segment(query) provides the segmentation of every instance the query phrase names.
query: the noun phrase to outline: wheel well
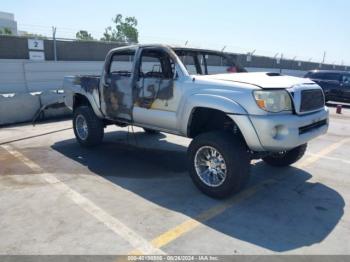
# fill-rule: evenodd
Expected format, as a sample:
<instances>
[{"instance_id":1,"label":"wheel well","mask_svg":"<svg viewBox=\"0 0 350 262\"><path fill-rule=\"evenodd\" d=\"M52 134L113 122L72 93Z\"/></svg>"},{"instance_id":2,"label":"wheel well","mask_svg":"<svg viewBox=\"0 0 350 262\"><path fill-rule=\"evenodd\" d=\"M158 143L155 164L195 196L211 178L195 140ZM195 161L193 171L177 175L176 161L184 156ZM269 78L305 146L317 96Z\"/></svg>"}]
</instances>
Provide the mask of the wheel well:
<instances>
[{"instance_id":1,"label":"wheel well","mask_svg":"<svg viewBox=\"0 0 350 262\"><path fill-rule=\"evenodd\" d=\"M191 115L190 122L188 128L188 135L191 139L202 133L213 131L229 131L234 134L239 135L243 137L239 129L239 128L233 120L227 116L225 112L219 110L208 108L204 108L200 107L194 109Z\"/></svg>"},{"instance_id":2,"label":"wheel well","mask_svg":"<svg viewBox=\"0 0 350 262\"><path fill-rule=\"evenodd\" d=\"M80 106L84 106L83 105L87 106L91 106L89 100L83 95L79 94L75 94L74 96L73 105L73 110Z\"/></svg>"}]
</instances>

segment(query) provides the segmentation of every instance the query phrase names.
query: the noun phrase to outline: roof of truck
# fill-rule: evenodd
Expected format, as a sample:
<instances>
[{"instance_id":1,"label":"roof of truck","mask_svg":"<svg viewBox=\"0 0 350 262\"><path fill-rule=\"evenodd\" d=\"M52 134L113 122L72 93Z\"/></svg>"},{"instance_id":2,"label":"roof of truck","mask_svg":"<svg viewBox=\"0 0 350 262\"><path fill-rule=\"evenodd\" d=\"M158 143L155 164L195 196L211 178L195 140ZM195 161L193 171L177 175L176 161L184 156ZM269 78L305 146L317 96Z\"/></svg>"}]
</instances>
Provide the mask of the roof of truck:
<instances>
[{"instance_id":1,"label":"roof of truck","mask_svg":"<svg viewBox=\"0 0 350 262\"><path fill-rule=\"evenodd\" d=\"M196 48L184 46L171 45L161 44L139 44L135 45L132 45L119 47L112 49L113 51L116 50L131 49L135 49L139 47L144 47L142 48L149 47L166 47L170 48L174 50L183 50L196 52L215 53L225 53L225 52L217 50L209 49Z\"/></svg>"}]
</instances>

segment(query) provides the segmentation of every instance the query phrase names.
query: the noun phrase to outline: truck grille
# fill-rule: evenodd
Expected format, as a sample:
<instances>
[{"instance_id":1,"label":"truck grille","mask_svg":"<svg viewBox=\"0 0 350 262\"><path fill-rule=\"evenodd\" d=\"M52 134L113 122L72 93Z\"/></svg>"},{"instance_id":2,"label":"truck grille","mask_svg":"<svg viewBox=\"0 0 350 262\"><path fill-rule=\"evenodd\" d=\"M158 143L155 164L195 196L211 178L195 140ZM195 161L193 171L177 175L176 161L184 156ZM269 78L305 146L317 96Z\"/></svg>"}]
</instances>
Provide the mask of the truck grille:
<instances>
[{"instance_id":1,"label":"truck grille","mask_svg":"<svg viewBox=\"0 0 350 262\"><path fill-rule=\"evenodd\" d=\"M322 90L318 89L313 89L311 90L302 90L301 93L301 97L300 112L303 112L312 111L323 107L325 102L324 101L324 96Z\"/></svg>"}]
</instances>

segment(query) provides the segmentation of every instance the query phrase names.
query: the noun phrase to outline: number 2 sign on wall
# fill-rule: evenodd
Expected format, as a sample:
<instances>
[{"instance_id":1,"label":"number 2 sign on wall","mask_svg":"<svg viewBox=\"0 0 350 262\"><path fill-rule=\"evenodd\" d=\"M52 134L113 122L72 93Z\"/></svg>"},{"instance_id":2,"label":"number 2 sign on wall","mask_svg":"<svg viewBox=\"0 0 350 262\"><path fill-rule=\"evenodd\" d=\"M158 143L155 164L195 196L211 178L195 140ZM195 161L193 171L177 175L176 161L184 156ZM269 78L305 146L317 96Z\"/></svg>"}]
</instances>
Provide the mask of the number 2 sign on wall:
<instances>
[{"instance_id":1,"label":"number 2 sign on wall","mask_svg":"<svg viewBox=\"0 0 350 262\"><path fill-rule=\"evenodd\" d=\"M44 44L43 40L33 39L28 39L28 49L31 50L44 50Z\"/></svg>"}]
</instances>

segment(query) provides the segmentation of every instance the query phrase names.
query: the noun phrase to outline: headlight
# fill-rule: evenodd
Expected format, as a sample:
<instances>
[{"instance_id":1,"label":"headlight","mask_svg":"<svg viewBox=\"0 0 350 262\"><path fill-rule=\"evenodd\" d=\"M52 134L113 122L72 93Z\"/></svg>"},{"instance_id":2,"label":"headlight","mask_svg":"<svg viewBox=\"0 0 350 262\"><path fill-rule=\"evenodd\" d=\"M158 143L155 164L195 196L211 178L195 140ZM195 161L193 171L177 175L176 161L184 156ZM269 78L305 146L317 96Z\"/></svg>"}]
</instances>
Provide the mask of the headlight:
<instances>
[{"instance_id":1,"label":"headlight","mask_svg":"<svg viewBox=\"0 0 350 262\"><path fill-rule=\"evenodd\" d=\"M275 112L275 113L283 111L288 111L292 110L292 104L290 96L288 92L284 90L258 90L253 92L257 105L262 109L269 112Z\"/></svg>"}]
</instances>

